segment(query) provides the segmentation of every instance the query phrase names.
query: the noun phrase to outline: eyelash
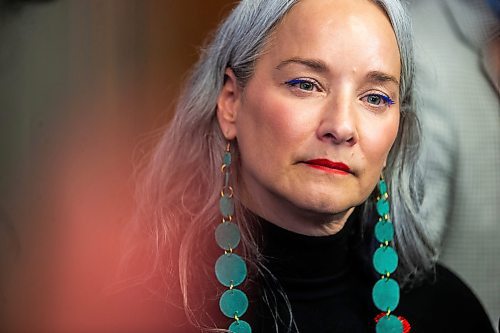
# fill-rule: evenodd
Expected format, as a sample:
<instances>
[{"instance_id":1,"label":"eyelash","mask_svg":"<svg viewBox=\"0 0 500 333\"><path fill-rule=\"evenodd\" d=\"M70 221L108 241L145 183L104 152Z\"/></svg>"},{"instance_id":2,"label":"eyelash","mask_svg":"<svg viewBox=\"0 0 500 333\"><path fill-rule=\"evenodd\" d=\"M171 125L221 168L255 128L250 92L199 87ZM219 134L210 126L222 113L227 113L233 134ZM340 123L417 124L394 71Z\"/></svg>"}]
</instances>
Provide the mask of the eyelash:
<instances>
[{"instance_id":1,"label":"eyelash","mask_svg":"<svg viewBox=\"0 0 500 333\"><path fill-rule=\"evenodd\" d=\"M313 88L315 88L319 91L323 91L323 90L320 85L316 80L303 78L297 78L299 79L294 79L284 82L284 83L290 87L298 88L299 89L304 92L312 92L312 90L308 90L302 89L299 87L297 86L303 83L309 83L313 85Z\"/></svg>"},{"instance_id":2,"label":"eyelash","mask_svg":"<svg viewBox=\"0 0 500 333\"><path fill-rule=\"evenodd\" d=\"M312 92L312 90L308 90L302 89L297 86L303 83L309 83L313 85L313 88L315 88L319 91L323 91L323 90L320 85L316 80L304 78L297 78L299 79L294 79L284 82L287 86L299 89L301 92L305 92L307 93ZM376 96L382 99L382 100L388 108L389 107L395 103L391 98L383 94L372 93L364 96L363 98L366 98L370 96ZM370 104L374 107L378 107L378 105L374 104Z\"/></svg>"},{"instance_id":3,"label":"eyelash","mask_svg":"<svg viewBox=\"0 0 500 333\"><path fill-rule=\"evenodd\" d=\"M381 94L373 93L371 93L364 96L363 99L372 96L376 96L382 99L382 100L388 108L389 107L395 103L391 98L385 95ZM368 103L372 106L375 107L379 107L379 105Z\"/></svg>"}]
</instances>

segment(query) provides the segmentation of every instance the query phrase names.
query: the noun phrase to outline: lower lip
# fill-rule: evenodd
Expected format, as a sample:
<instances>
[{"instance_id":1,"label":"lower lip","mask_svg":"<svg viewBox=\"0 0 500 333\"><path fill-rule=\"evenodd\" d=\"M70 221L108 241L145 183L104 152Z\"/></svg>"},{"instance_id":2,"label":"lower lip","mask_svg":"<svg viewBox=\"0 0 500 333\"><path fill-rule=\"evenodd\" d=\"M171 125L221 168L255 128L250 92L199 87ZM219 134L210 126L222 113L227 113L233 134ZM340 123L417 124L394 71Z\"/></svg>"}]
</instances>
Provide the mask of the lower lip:
<instances>
[{"instance_id":1,"label":"lower lip","mask_svg":"<svg viewBox=\"0 0 500 333\"><path fill-rule=\"evenodd\" d=\"M347 175L350 173L348 172L343 170L331 168L325 166L314 164L305 164L313 168L327 172L341 175Z\"/></svg>"}]
</instances>

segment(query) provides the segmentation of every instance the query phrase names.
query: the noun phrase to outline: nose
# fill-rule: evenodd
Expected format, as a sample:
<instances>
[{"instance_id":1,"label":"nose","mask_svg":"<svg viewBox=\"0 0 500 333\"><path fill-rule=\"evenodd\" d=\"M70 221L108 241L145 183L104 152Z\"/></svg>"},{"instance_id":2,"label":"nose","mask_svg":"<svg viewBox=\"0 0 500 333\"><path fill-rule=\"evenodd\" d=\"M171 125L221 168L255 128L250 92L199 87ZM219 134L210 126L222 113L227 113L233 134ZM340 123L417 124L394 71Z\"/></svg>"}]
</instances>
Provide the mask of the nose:
<instances>
[{"instance_id":1,"label":"nose","mask_svg":"<svg viewBox=\"0 0 500 333\"><path fill-rule=\"evenodd\" d=\"M354 108L348 98L338 98L334 101L329 103L323 108L320 124L318 128L318 138L323 141L327 141L339 145L341 144L350 146L355 145L358 141L358 136L356 122L356 116Z\"/></svg>"}]
</instances>

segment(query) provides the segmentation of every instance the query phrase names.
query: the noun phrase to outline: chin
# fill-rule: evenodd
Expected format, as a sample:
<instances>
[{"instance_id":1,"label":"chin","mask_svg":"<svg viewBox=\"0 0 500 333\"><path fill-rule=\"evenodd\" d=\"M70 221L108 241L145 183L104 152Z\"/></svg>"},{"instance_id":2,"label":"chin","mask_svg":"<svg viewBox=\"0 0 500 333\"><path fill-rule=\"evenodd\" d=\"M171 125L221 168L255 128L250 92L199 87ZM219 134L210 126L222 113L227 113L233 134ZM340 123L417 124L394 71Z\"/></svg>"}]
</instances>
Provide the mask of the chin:
<instances>
[{"instance_id":1,"label":"chin","mask_svg":"<svg viewBox=\"0 0 500 333\"><path fill-rule=\"evenodd\" d=\"M296 202L292 202L296 207L302 210L307 211L311 214L316 215L334 215L344 212L357 205L353 203L351 204L345 202L340 202L333 200L331 196L328 196L328 198L314 198L310 197L306 198L302 198L298 200L293 200Z\"/></svg>"}]
</instances>

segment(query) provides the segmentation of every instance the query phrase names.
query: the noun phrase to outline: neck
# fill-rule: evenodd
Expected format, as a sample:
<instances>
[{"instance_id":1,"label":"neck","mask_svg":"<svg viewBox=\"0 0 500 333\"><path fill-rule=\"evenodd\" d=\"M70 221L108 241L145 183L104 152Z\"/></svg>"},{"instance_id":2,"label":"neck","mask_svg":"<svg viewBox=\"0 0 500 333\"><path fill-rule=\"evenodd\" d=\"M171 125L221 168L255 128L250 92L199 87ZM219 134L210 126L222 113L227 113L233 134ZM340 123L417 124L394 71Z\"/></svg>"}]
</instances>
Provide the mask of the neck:
<instances>
[{"instance_id":1,"label":"neck","mask_svg":"<svg viewBox=\"0 0 500 333\"><path fill-rule=\"evenodd\" d=\"M336 213L320 212L302 209L289 202L284 203L279 209L266 203L253 201L243 200L243 204L253 212L264 219L282 228L299 234L311 236L324 236L336 234L343 228L347 220L354 210L354 206L344 211Z\"/></svg>"}]
</instances>

